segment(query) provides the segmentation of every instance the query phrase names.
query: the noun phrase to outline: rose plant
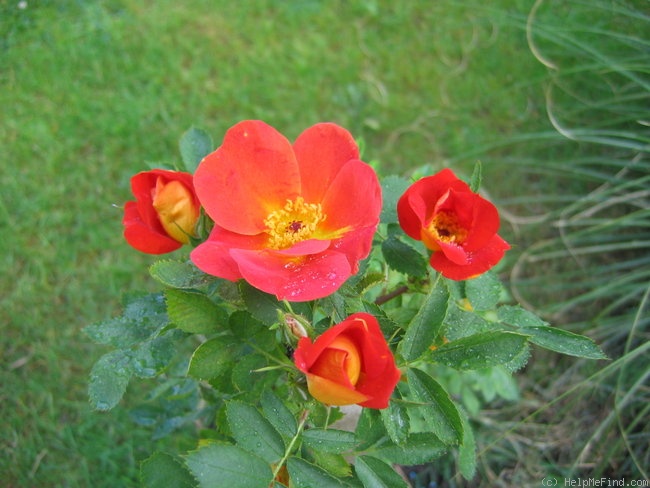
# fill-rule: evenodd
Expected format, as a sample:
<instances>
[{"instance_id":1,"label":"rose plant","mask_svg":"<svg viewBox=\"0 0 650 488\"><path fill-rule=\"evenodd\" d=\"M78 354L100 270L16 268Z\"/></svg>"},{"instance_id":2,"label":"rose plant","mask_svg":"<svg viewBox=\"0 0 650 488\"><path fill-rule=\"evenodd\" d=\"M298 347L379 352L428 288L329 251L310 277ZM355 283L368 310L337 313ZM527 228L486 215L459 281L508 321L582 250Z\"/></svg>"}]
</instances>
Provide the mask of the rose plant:
<instances>
[{"instance_id":1,"label":"rose plant","mask_svg":"<svg viewBox=\"0 0 650 488\"><path fill-rule=\"evenodd\" d=\"M448 452L458 452L458 470L468 480L476 475L476 457L470 417L478 412L462 396L452 395L444 379L453 370L458 381L477 373L507 378L526 363L531 345L574 356L603 359L603 352L589 339L554 327L510 300L495 271L510 246L500 235L497 208L478 193L481 177L480 164L466 183L448 168L415 181L398 176L379 177L371 165L364 162L352 134L336 124L319 123L303 131L293 143L262 121L243 121L230 128L216 150L206 132L191 128L180 140L182 167L142 171L131 179L135 200L125 204L123 221L126 243L146 254L176 253L151 265L149 273L163 287L161 292L126 294L122 315L87 326L84 331L96 342L113 347L92 367L88 397L96 410L109 410L119 403L133 378L150 379L154 385L144 401L130 412L135 422L152 428L155 439L189 430L196 438L196 448L185 453L155 452L140 465L143 486L257 487L408 486L398 467L433 462ZM352 428L340 423L349 404L361 409Z\"/></svg>"}]
</instances>

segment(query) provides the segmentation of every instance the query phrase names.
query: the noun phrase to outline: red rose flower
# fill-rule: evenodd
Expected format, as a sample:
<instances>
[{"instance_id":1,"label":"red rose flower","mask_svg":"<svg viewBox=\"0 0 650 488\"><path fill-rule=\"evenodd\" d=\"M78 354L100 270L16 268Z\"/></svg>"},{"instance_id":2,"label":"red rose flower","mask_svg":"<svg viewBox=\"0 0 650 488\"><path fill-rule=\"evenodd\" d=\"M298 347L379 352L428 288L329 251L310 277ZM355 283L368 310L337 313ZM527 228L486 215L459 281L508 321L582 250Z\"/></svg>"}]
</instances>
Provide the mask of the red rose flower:
<instances>
[{"instance_id":1,"label":"red rose flower","mask_svg":"<svg viewBox=\"0 0 650 488\"><path fill-rule=\"evenodd\" d=\"M203 272L233 281L244 279L258 289L292 301L308 301L326 296L337 290L345 280L358 270L358 262L369 254L381 207L381 189L374 170L359 159L358 149L351 135L341 127L328 123L318 124L304 131L293 144L273 128L260 121L243 121L228 130L221 146L201 162L194 176L194 184L202 205L215 224L209 238L191 252L191 259Z\"/></svg>"},{"instance_id":2,"label":"red rose flower","mask_svg":"<svg viewBox=\"0 0 650 488\"><path fill-rule=\"evenodd\" d=\"M465 280L484 273L500 261L504 254L511 246L497 234L500 224L498 211L494 205L474 192L449 169L445 169L434 175L423 178L411 185L399 199L397 209L400 224L405 233L415 239L420 240L433 252L430 259L430 265L445 277L455 280Z\"/></svg>"},{"instance_id":3,"label":"red rose flower","mask_svg":"<svg viewBox=\"0 0 650 488\"><path fill-rule=\"evenodd\" d=\"M188 243L194 232L194 227L200 214L200 204L194 192L192 177L189 173L158 169L139 173L131 178L131 187L136 200L127 202L124 209L124 235L128 243L139 251L151 254L159 254L171 252Z\"/></svg>"},{"instance_id":4,"label":"red rose flower","mask_svg":"<svg viewBox=\"0 0 650 488\"><path fill-rule=\"evenodd\" d=\"M358 404L363 407L382 409L388 407L389 399L402 374L395 366L394 358L383 336L375 317L366 313L356 313L331 328L321 335L312 343L308 337L301 338L294 354L294 361L299 370L306 374L309 391L314 398L326 404L339 406L343 405Z\"/></svg>"}]
</instances>

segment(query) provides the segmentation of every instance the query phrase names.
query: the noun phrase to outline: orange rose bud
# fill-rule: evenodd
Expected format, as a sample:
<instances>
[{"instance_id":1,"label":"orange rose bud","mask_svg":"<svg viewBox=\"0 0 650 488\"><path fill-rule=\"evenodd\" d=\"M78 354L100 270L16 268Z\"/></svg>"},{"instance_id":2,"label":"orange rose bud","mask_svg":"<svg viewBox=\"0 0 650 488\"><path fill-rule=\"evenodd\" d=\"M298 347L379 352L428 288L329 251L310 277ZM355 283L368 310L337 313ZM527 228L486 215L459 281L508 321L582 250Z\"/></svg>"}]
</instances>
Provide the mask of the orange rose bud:
<instances>
[{"instance_id":1,"label":"orange rose bud","mask_svg":"<svg viewBox=\"0 0 650 488\"><path fill-rule=\"evenodd\" d=\"M138 173L131 180L131 187L136 200L126 202L123 221L125 238L130 245L140 251L151 254L160 254L173 251L190 242L190 236L194 235L194 228L200 214L200 204L194 191L192 174L159 169Z\"/></svg>"},{"instance_id":2,"label":"orange rose bud","mask_svg":"<svg viewBox=\"0 0 650 488\"><path fill-rule=\"evenodd\" d=\"M394 358L374 316L366 313L356 313L331 328L320 336L313 342L307 337L301 339L294 354L294 361L299 370L306 374L309 391L314 398L326 404L338 406L356 404L363 407L382 409L387 407L392 393L401 375L395 364Z\"/></svg>"},{"instance_id":3,"label":"orange rose bud","mask_svg":"<svg viewBox=\"0 0 650 488\"><path fill-rule=\"evenodd\" d=\"M184 185L178 181L173 181L165 183L162 178L158 178L152 204L157 212L161 223L168 235L177 241L187 245L190 240L190 236L194 234L194 228L198 215L198 210L194 204L192 192Z\"/></svg>"}]
</instances>

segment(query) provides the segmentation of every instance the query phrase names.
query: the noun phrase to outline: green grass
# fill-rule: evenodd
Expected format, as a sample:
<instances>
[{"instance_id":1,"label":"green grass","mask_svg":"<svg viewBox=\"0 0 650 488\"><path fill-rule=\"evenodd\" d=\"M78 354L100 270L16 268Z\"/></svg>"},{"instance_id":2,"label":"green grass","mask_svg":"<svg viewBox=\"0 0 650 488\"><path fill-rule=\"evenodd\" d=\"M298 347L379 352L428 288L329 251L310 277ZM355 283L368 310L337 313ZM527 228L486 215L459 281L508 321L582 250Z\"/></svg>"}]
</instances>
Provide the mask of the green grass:
<instances>
[{"instance_id":1,"label":"green grass","mask_svg":"<svg viewBox=\"0 0 650 488\"><path fill-rule=\"evenodd\" d=\"M340 123L366 142L366 159L380 161L382 173L407 172L424 165L451 165L468 174L477 158L485 161L485 189L505 205L506 211L555 215L567 202L560 194L544 201L553 167L533 164L542 154L545 161L581 155L578 142L567 145L547 120L544 90L550 76L528 48L525 29L530 1L498 0L483 8L481 1L392 2L387 0L343 1L173 1L96 0L85 2L28 2L23 10L16 2L0 1L0 251L0 319L3 368L0 378L0 477L5 487L135 486L139 462L155 449L186 441L182 438L153 441L148 430L134 427L127 413L141 395L137 383L130 388L126 403L106 414L91 411L86 398L86 381L93 362L104 352L81 333L83 326L117 313L122 292L152 286L145 273L153 258L138 254L122 241L120 205L130 197L129 177L151 164L178 162L177 138L193 124L206 129L218 144L225 130L241 119L261 118L292 138L312 123L328 120ZM544 233L536 229L532 237L517 219L504 223L504 234L520 247L533 242ZM576 193L601 181L583 175L578 183L566 178ZM548 373L543 364L536 363L541 378ZM578 20L591 19L583 12Z\"/></svg>"}]
</instances>

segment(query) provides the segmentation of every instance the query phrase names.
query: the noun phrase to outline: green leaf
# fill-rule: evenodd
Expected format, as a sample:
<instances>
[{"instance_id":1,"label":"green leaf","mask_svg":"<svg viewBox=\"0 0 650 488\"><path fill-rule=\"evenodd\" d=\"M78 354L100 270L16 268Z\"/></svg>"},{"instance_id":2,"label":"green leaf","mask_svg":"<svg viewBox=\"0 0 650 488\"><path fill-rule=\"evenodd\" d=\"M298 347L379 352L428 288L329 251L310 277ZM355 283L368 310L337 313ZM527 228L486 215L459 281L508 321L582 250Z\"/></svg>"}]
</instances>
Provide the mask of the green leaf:
<instances>
[{"instance_id":1,"label":"green leaf","mask_svg":"<svg viewBox=\"0 0 650 488\"><path fill-rule=\"evenodd\" d=\"M398 176L392 175L383 178L381 182L382 190L382 197L383 203L380 218L381 223L398 223L397 206L398 200L410 185L411 181Z\"/></svg>"},{"instance_id":2,"label":"green leaf","mask_svg":"<svg viewBox=\"0 0 650 488\"><path fill-rule=\"evenodd\" d=\"M433 360L459 370L475 370L508 363L518 358L527 351L528 336L522 334L503 331L493 331L473 335L450 342L433 351L431 356Z\"/></svg>"},{"instance_id":3,"label":"green leaf","mask_svg":"<svg viewBox=\"0 0 650 488\"><path fill-rule=\"evenodd\" d=\"M353 449L357 443L355 434L351 432L333 429L319 429L315 428L313 429L305 430L302 437L305 445L314 449L332 453L341 453Z\"/></svg>"},{"instance_id":4,"label":"green leaf","mask_svg":"<svg viewBox=\"0 0 650 488\"><path fill-rule=\"evenodd\" d=\"M230 369L234 364L234 360L239 351L237 347L238 343L230 336L220 336L209 340L200 345L194 352L190 361L188 375L198 379L203 379L207 380L218 377Z\"/></svg>"},{"instance_id":5,"label":"green leaf","mask_svg":"<svg viewBox=\"0 0 650 488\"><path fill-rule=\"evenodd\" d=\"M383 241L381 247L382 253L388 266L396 271L417 277L423 277L427 275L428 271L427 262L424 256L411 246L401 241L396 236L390 236Z\"/></svg>"},{"instance_id":6,"label":"green leaf","mask_svg":"<svg viewBox=\"0 0 650 488\"><path fill-rule=\"evenodd\" d=\"M185 460L186 464L202 488L226 487L231 488L268 488L273 478L273 474L268 463L257 456L236 446L218 443L212 443L186 455Z\"/></svg>"},{"instance_id":7,"label":"green leaf","mask_svg":"<svg viewBox=\"0 0 650 488\"><path fill-rule=\"evenodd\" d=\"M195 488L195 480L187 469L180 460L171 455L161 452L157 452L142 462L140 466L140 477L141 485L145 488L159 488L163 486L167 488Z\"/></svg>"},{"instance_id":8,"label":"green leaf","mask_svg":"<svg viewBox=\"0 0 650 488\"><path fill-rule=\"evenodd\" d=\"M414 400L423 404L418 409L422 414L435 435L443 442L447 444L455 444L462 443L463 437L463 425L458 409L444 388L425 372L417 369L409 369L407 374L409 389Z\"/></svg>"},{"instance_id":9,"label":"green leaf","mask_svg":"<svg viewBox=\"0 0 650 488\"><path fill-rule=\"evenodd\" d=\"M383 461L374 457L368 456L359 456L355 462L355 470L357 475L365 488L409 488L407 484L401 476L396 473L394 469Z\"/></svg>"},{"instance_id":10,"label":"green leaf","mask_svg":"<svg viewBox=\"0 0 650 488\"><path fill-rule=\"evenodd\" d=\"M337 292L318 300L318 304L322 309L325 315L330 318L329 323L338 323L344 320L347 316L345 305L345 299L341 292Z\"/></svg>"},{"instance_id":11,"label":"green leaf","mask_svg":"<svg viewBox=\"0 0 650 488\"><path fill-rule=\"evenodd\" d=\"M179 148L182 160L185 166L187 172L194 173L201 160L213 150L213 141L209 134L205 131L196 127L192 127L181 136L179 143Z\"/></svg>"},{"instance_id":12,"label":"green leaf","mask_svg":"<svg viewBox=\"0 0 650 488\"><path fill-rule=\"evenodd\" d=\"M229 323L229 327L235 337L244 343L255 344L260 348L271 351L277 344L275 337L275 332L271 330L261 322L253 317L248 311L241 310L235 312L230 316Z\"/></svg>"},{"instance_id":13,"label":"green leaf","mask_svg":"<svg viewBox=\"0 0 650 488\"><path fill-rule=\"evenodd\" d=\"M338 488L336 487L344 488L345 486L342 481L332 476L322 469L302 459L295 457L290 457L287 462L287 466L292 484L295 488Z\"/></svg>"},{"instance_id":14,"label":"green leaf","mask_svg":"<svg viewBox=\"0 0 650 488\"><path fill-rule=\"evenodd\" d=\"M338 454L316 450L305 447L305 459L326 471L329 474L334 477L343 478L350 476L352 472L351 466L343 454Z\"/></svg>"},{"instance_id":15,"label":"green leaf","mask_svg":"<svg viewBox=\"0 0 650 488\"><path fill-rule=\"evenodd\" d=\"M482 164L480 161L476 161L473 172L471 176L469 185L472 192L478 193L482 180Z\"/></svg>"},{"instance_id":16,"label":"green leaf","mask_svg":"<svg viewBox=\"0 0 650 488\"><path fill-rule=\"evenodd\" d=\"M168 287L178 289L199 289L216 282L217 278L206 274L199 270L191 261L180 262L182 261L161 260L151 265L149 269L150 275L159 282Z\"/></svg>"},{"instance_id":17,"label":"green leaf","mask_svg":"<svg viewBox=\"0 0 650 488\"><path fill-rule=\"evenodd\" d=\"M410 423L406 408L402 402L396 401L391 401L388 408L380 410L381 417L387 433L392 441L397 444L401 444L405 442L410 428Z\"/></svg>"},{"instance_id":18,"label":"green leaf","mask_svg":"<svg viewBox=\"0 0 650 488\"><path fill-rule=\"evenodd\" d=\"M467 311L457 306L450 306L444 324L444 332L445 338L449 341L454 341L464 337L494 330L494 323L487 320L477 313Z\"/></svg>"},{"instance_id":19,"label":"green leaf","mask_svg":"<svg viewBox=\"0 0 650 488\"><path fill-rule=\"evenodd\" d=\"M132 357L131 351L119 349L108 353L101 357L94 365L91 371L88 391L91 405L97 410L103 411L110 410L120 401L133 374Z\"/></svg>"},{"instance_id":20,"label":"green leaf","mask_svg":"<svg viewBox=\"0 0 650 488\"><path fill-rule=\"evenodd\" d=\"M293 438L297 432L297 423L295 417L278 396L270 390L266 390L262 393L261 400L261 405L264 413L267 419L280 434L288 438Z\"/></svg>"},{"instance_id":21,"label":"green leaf","mask_svg":"<svg viewBox=\"0 0 650 488\"><path fill-rule=\"evenodd\" d=\"M174 289L167 289L165 294L169 317L171 321L177 328L189 333L206 334L224 328L228 323L228 317L227 312L213 302L206 296L200 293L190 292Z\"/></svg>"},{"instance_id":22,"label":"green leaf","mask_svg":"<svg viewBox=\"0 0 650 488\"><path fill-rule=\"evenodd\" d=\"M389 336L393 335L400 327L397 322L387 315L383 308L373 302L362 300L362 306L364 311L373 315L374 315L377 320L384 335Z\"/></svg>"},{"instance_id":23,"label":"green leaf","mask_svg":"<svg viewBox=\"0 0 650 488\"><path fill-rule=\"evenodd\" d=\"M274 296L261 291L242 280L239 285L241 295L245 303L247 308L256 319L269 326L272 325L278 321L278 310L283 310L283 305Z\"/></svg>"},{"instance_id":24,"label":"green leaf","mask_svg":"<svg viewBox=\"0 0 650 488\"><path fill-rule=\"evenodd\" d=\"M233 436L239 446L246 450L253 452L268 462L273 463L281 459L284 454L285 446L280 434L276 431L269 421L263 417L261 413L254 406L235 400L233 400L227 403L226 411L229 425Z\"/></svg>"},{"instance_id":25,"label":"green leaf","mask_svg":"<svg viewBox=\"0 0 650 488\"><path fill-rule=\"evenodd\" d=\"M522 329L522 333L530 335L530 342L550 350L564 354L590 359L609 359L607 356L594 341L587 337L569 332L564 330L546 326L535 326Z\"/></svg>"},{"instance_id":26,"label":"green leaf","mask_svg":"<svg viewBox=\"0 0 650 488\"><path fill-rule=\"evenodd\" d=\"M466 296L474 310L481 311L494 309L501 298L503 290L503 286L497 276L491 272L487 272L475 278L465 281L465 290Z\"/></svg>"},{"instance_id":27,"label":"green leaf","mask_svg":"<svg viewBox=\"0 0 650 488\"><path fill-rule=\"evenodd\" d=\"M386 436L386 431L382 421L380 411L373 409L364 408L359 418L355 432L358 444L357 449L360 451L366 449L379 441Z\"/></svg>"},{"instance_id":28,"label":"green leaf","mask_svg":"<svg viewBox=\"0 0 650 488\"><path fill-rule=\"evenodd\" d=\"M498 320L506 324L518 327L544 326L549 325L548 323L533 313L525 309L518 305L514 306L510 305L503 305L497 309L497 314Z\"/></svg>"},{"instance_id":29,"label":"green leaf","mask_svg":"<svg viewBox=\"0 0 650 488\"><path fill-rule=\"evenodd\" d=\"M264 390L273 387L278 377L282 374L281 370L277 369L265 371L257 371L270 365L268 358L261 354L252 353L241 356L232 368L231 380L234 387L240 392L243 397L249 398L251 402L257 401Z\"/></svg>"},{"instance_id":30,"label":"green leaf","mask_svg":"<svg viewBox=\"0 0 650 488\"><path fill-rule=\"evenodd\" d=\"M170 363L173 360L178 342L184 338L185 334L179 330L171 329L139 346L134 352L132 360L133 371L136 376L143 378L150 378L162 372Z\"/></svg>"},{"instance_id":31,"label":"green leaf","mask_svg":"<svg viewBox=\"0 0 650 488\"><path fill-rule=\"evenodd\" d=\"M431 289L420 309L416 315L411 321L399 346L398 351L405 360L410 362L415 360L422 356L431 346L436 338L440 330L446 316L449 298L449 292L443 280L437 280L435 284Z\"/></svg>"},{"instance_id":32,"label":"green leaf","mask_svg":"<svg viewBox=\"0 0 650 488\"><path fill-rule=\"evenodd\" d=\"M117 348L122 348L134 345L158 334L168 323L165 304L162 295L158 293L151 294L135 294L127 296L122 316L87 326L83 331L93 340L101 344L111 345Z\"/></svg>"},{"instance_id":33,"label":"green leaf","mask_svg":"<svg viewBox=\"0 0 650 488\"><path fill-rule=\"evenodd\" d=\"M477 460L476 451L476 445L473 430L465 413L461 411L461 418L463 422L464 433L462 445L459 448L459 455L458 459L460 472L465 479L469 481L473 478L476 472L476 464Z\"/></svg>"},{"instance_id":34,"label":"green leaf","mask_svg":"<svg viewBox=\"0 0 650 488\"><path fill-rule=\"evenodd\" d=\"M378 285L386 283L386 278L385 273L381 272L368 272L367 274L359 276L359 281L353 286L360 296L362 296L369 290L374 287Z\"/></svg>"},{"instance_id":35,"label":"green leaf","mask_svg":"<svg viewBox=\"0 0 650 488\"><path fill-rule=\"evenodd\" d=\"M406 442L400 445L390 443L382 445L380 447L369 450L370 453L392 464L409 465L425 464L441 456L446 453L447 448L434 434L428 433L414 433L409 436Z\"/></svg>"}]
</instances>

